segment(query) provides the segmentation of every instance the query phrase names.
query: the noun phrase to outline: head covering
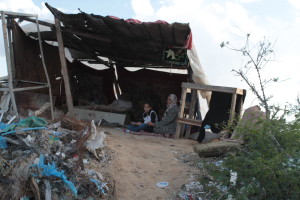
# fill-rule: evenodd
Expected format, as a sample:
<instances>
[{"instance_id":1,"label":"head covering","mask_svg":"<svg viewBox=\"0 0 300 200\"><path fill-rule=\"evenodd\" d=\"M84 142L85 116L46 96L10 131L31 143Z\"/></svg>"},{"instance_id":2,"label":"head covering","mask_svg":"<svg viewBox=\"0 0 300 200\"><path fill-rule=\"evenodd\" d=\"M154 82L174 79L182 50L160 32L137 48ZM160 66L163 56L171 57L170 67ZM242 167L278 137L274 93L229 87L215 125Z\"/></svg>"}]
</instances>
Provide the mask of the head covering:
<instances>
[{"instance_id":1,"label":"head covering","mask_svg":"<svg viewBox=\"0 0 300 200\"><path fill-rule=\"evenodd\" d=\"M166 115L166 114L168 111L170 109L176 105L177 105L177 96L174 94L169 94L171 95L167 95L169 96L167 97L171 99L171 103L167 105L167 108L164 114L163 119Z\"/></svg>"},{"instance_id":2,"label":"head covering","mask_svg":"<svg viewBox=\"0 0 300 200\"><path fill-rule=\"evenodd\" d=\"M174 106L177 105L177 96L175 94L171 94L167 97L170 97L171 101L171 102L168 106L167 104L167 109L169 109Z\"/></svg>"}]
</instances>

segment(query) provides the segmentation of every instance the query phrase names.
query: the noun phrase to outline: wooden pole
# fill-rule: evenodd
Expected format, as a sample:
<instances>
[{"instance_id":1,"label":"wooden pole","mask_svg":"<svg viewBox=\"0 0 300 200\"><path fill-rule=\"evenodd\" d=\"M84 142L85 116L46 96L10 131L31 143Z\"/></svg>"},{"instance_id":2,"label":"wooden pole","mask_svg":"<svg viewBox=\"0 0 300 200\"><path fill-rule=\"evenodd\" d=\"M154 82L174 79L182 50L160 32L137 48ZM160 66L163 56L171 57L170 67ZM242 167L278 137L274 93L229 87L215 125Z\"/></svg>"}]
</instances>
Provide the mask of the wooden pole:
<instances>
[{"instance_id":1,"label":"wooden pole","mask_svg":"<svg viewBox=\"0 0 300 200\"><path fill-rule=\"evenodd\" d=\"M37 17L36 16L36 21L38 37L40 51L41 55L42 63L43 67L47 82L49 95L50 104L51 116L52 120L54 120L54 110L53 105L52 92L50 80L47 69L44 57L44 55L42 43L40 32L39 25L39 21Z\"/></svg>"},{"instance_id":2,"label":"wooden pole","mask_svg":"<svg viewBox=\"0 0 300 200\"><path fill-rule=\"evenodd\" d=\"M68 110L68 115L70 116L74 116L74 112L72 95L71 93L70 84L67 66L64 49L63 40L61 32L60 22L56 17L55 19L55 25L57 38L59 53L61 65L61 71L64 82L65 91Z\"/></svg>"},{"instance_id":3,"label":"wooden pole","mask_svg":"<svg viewBox=\"0 0 300 200\"><path fill-rule=\"evenodd\" d=\"M186 99L187 88L183 87L182 90L181 96L180 109L178 116L178 118L183 118L185 105ZM176 133L175 135L175 139L178 139L180 137L181 129L182 124L181 123L177 123Z\"/></svg>"},{"instance_id":4,"label":"wooden pole","mask_svg":"<svg viewBox=\"0 0 300 200\"><path fill-rule=\"evenodd\" d=\"M5 51L7 66L7 70L9 79L8 80L9 90L11 98L13 110L14 111L16 115L18 115L16 103L14 93L13 83L12 66L11 67L12 63L11 58L8 41L8 34L11 34L7 32L7 26L5 16L7 16L3 13L1 13L2 25L3 29L3 33L4 43Z\"/></svg>"},{"instance_id":5,"label":"wooden pole","mask_svg":"<svg viewBox=\"0 0 300 200\"><path fill-rule=\"evenodd\" d=\"M231 103L230 114L229 121L231 124L234 120L235 114L236 101L237 97L237 93L233 93L232 95L232 99Z\"/></svg>"},{"instance_id":6,"label":"wooden pole","mask_svg":"<svg viewBox=\"0 0 300 200\"><path fill-rule=\"evenodd\" d=\"M196 103L197 97L197 90L193 89L192 88L191 95L191 99L189 113L189 119L193 119L194 114L195 110ZM187 139L190 135L191 129L191 125L189 125L186 131L185 139L186 137Z\"/></svg>"}]
</instances>

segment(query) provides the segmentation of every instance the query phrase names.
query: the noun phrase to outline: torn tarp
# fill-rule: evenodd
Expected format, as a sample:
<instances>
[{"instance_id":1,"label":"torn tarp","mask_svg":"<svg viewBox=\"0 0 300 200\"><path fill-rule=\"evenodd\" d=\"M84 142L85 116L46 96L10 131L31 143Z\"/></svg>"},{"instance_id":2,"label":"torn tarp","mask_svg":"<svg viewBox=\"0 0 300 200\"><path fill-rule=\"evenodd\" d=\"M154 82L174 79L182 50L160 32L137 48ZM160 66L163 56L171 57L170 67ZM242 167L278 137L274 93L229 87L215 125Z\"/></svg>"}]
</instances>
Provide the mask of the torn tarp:
<instances>
[{"instance_id":1,"label":"torn tarp","mask_svg":"<svg viewBox=\"0 0 300 200\"><path fill-rule=\"evenodd\" d=\"M71 190L74 195L77 196L77 190L73 183L67 180L66 174L65 176L63 169L62 171L59 171L57 170L55 162L54 162L51 164L48 163L46 166L44 159L44 157L41 153L39 160L39 163L37 164L32 166L32 167L36 167L40 170L42 170L41 173L42 176L54 176L60 178L65 184L67 188ZM37 174L33 174L34 176L38 176Z\"/></svg>"},{"instance_id":2,"label":"torn tarp","mask_svg":"<svg viewBox=\"0 0 300 200\"><path fill-rule=\"evenodd\" d=\"M12 133L14 133L16 128L20 128L18 127L25 128L31 128L29 129L21 129L24 131L38 129L46 129L47 124L48 124L46 120L45 119L34 116L33 116L20 120L20 122L18 123L9 125L4 127L3 130L0 130L0 134L5 135Z\"/></svg>"}]
</instances>

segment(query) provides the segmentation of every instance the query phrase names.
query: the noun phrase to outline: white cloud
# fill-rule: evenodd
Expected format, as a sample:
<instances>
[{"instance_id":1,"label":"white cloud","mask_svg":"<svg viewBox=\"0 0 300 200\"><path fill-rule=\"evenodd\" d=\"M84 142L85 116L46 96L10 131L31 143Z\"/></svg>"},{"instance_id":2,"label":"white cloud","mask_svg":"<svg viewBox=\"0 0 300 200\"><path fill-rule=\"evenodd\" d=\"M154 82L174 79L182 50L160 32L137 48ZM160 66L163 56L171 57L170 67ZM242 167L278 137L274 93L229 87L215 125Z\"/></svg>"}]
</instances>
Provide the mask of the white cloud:
<instances>
[{"instance_id":1,"label":"white cloud","mask_svg":"<svg viewBox=\"0 0 300 200\"><path fill-rule=\"evenodd\" d=\"M35 5L33 1L31 0L2 0L2 2L0 4L0 10L16 12L28 13L33 14L38 14L40 19L41 17L42 19L46 18L50 18L53 16L43 3L39 6Z\"/></svg>"},{"instance_id":2,"label":"white cloud","mask_svg":"<svg viewBox=\"0 0 300 200\"><path fill-rule=\"evenodd\" d=\"M152 15L154 12L154 10L150 1L151 0L132 0L131 3L132 7L134 11L137 15L142 16Z\"/></svg>"},{"instance_id":3,"label":"white cloud","mask_svg":"<svg viewBox=\"0 0 300 200\"><path fill-rule=\"evenodd\" d=\"M0 10L15 12L18 12L30 14L38 14L39 19L53 19L53 15L52 14L47 7L46 7L44 2L41 3L41 5L37 5L31 0L1 0L0 5ZM69 9L58 8L58 10L60 10L63 12L71 13L75 13L78 11L67 10Z\"/></svg>"},{"instance_id":4,"label":"white cloud","mask_svg":"<svg viewBox=\"0 0 300 200\"><path fill-rule=\"evenodd\" d=\"M188 22L193 32L193 38L201 61L205 71L211 84L244 88L248 88L241 80L241 78L234 76L230 70L240 68L243 57L239 54L235 52L220 48L219 44L223 41L229 41L236 47L242 47L245 41L245 37L247 33L251 33L251 40L256 42L265 36L272 42L277 41L275 48L275 58L278 62L270 62L268 65L268 71L272 77L280 76L283 79L290 79L269 90L275 96L274 101L279 102L285 102L287 96L290 100L294 99L299 91L299 78L294 74L300 74L298 59L296 55L300 55L300 51L298 47L300 43L298 35L300 35L300 28L299 23L282 20L279 14L277 18L272 18L267 15L257 14L250 11L247 7L250 3L256 2L261 0L229 0L225 1L185 0L165 0L160 2L160 8L154 10L151 15L141 15L142 8L135 7L135 18L147 21L161 19L171 23L175 21L180 22ZM246 107L252 104L255 97L248 92L248 96L246 99ZM300 0L288 0L297 8L300 6ZM132 0L132 7L137 2ZM282 89L276 90L277 87Z\"/></svg>"},{"instance_id":5,"label":"white cloud","mask_svg":"<svg viewBox=\"0 0 300 200\"><path fill-rule=\"evenodd\" d=\"M300 1L298 0L288 0L289 3L295 8L299 10L300 10Z\"/></svg>"},{"instance_id":6,"label":"white cloud","mask_svg":"<svg viewBox=\"0 0 300 200\"><path fill-rule=\"evenodd\" d=\"M6 60L5 56L0 56L0 77L6 76L7 75Z\"/></svg>"},{"instance_id":7,"label":"white cloud","mask_svg":"<svg viewBox=\"0 0 300 200\"><path fill-rule=\"evenodd\" d=\"M262 0L237 0L237 2L242 3L251 3L260 1Z\"/></svg>"}]
</instances>

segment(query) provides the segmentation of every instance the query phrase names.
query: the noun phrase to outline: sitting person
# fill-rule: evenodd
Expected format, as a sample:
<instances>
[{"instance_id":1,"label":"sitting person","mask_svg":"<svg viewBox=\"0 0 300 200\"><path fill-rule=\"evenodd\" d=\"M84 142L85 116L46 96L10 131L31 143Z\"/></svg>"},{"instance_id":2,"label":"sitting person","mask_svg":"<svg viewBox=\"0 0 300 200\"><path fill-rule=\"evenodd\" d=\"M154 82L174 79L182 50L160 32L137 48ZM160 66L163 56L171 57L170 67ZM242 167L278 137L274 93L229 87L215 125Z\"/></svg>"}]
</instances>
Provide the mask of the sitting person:
<instances>
[{"instance_id":1,"label":"sitting person","mask_svg":"<svg viewBox=\"0 0 300 200\"><path fill-rule=\"evenodd\" d=\"M155 124L158 120L158 118L156 113L153 109L152 111L152 105L149 103L145 103L144 106L144 110L145 112L143 114L143 123L141 122L132 122L131 125L129 125L126 131L127 132L133 131L134 132L138 132L142 130L145 131L149 132L153 132L153 126L150 126L147 124L151 123Z\"/></svg>"},{"instance_id":2,"label":"sitting person","mask_svg":"<svg viewBox=\"0 0 300 200\"><path fill-rule=\"evenodd\" d=\"M153 131L155 132L153 133L161 134L167 136L171 135L175 135L176 131L176 127L177 125L176 120L178 116L179 111L179 107L177 104L177 98L175 94L171 94L168 96L167 103L167 108L161 121L156 123L149 123L147 124L154 127Z\"/></svg>"}]
</instances>

